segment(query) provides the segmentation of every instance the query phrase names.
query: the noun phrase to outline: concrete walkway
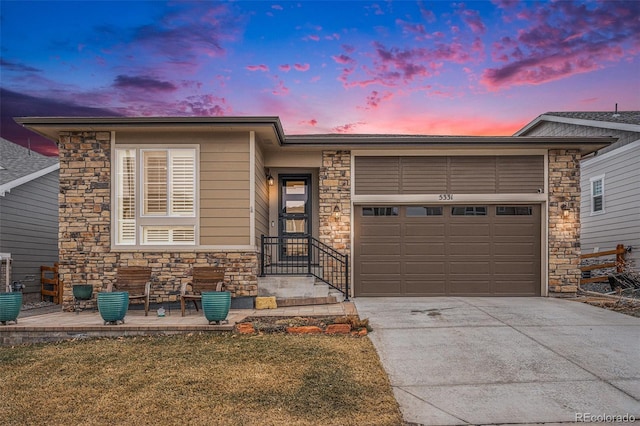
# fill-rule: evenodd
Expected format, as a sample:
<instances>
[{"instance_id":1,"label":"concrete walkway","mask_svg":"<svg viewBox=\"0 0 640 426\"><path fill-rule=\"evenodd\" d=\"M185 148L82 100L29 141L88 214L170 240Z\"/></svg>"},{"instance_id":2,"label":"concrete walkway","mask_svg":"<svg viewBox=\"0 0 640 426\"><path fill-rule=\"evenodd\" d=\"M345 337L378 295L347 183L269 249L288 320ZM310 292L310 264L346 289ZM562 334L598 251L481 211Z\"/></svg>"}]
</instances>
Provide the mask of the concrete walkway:
<instances>
[{"instance_id":1,"label":"concrete walkway","mask_svg":"<svg viewBox=\"0 0 640 426\"><path fill-rule=\"evenodd\" d=\"M406 421L424 425L570 423L592 416L631 416L640 421L640 319L573 301L547 298L355 298L354 302L361 318L369 318L374 331L370 336L378 352ZM589 418L592 423L612 424L611 419Z\"/></svg>"}]
</instances>

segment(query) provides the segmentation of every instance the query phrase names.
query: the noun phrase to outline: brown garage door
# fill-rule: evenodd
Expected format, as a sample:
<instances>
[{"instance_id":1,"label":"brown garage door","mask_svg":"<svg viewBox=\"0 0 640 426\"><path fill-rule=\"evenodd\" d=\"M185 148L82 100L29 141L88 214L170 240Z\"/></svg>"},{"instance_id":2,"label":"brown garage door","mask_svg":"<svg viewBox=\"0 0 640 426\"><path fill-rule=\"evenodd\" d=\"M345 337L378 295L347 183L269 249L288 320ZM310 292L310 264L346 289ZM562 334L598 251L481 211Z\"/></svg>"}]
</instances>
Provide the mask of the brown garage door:
<instances>
[{"instance_id":1,"label":"brown garage door","mask_svg":"<svg viewBox=\"0 0 640 426\"><path fill-rule=\"evenodd\" d=\"M479 204L447 206L355 206L354 289L356 296L540 296L541 281L540 244L540 205L494 205Z\"/></svg>"}]
</instances>

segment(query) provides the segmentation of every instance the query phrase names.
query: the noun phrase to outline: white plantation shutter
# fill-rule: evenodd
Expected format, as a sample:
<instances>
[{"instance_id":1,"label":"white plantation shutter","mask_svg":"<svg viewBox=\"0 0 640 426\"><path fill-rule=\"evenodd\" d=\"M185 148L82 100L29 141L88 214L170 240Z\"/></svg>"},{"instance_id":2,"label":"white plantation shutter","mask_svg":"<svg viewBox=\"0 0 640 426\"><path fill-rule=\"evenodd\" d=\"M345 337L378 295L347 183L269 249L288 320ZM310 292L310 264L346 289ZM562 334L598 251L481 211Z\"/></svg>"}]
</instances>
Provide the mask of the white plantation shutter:
<instances>
[{"instance_id":1,"label":"white plantation shutter","mask_svg":"<svg viewBox=\"0 0 640 426\"><path fill-rule=\"evenodd\" d=\"M143 226L143 244L165 244L169 243L177 245L184 244L193 244L195 240L195 236L194 227L183 227L161 226Z\"/></svg>"},{"instance_id":2,"label":"white plantation shutter","mask_svg":"<svg viewBox=\"0 0 640 426\"><path fill-rule=\"evenodd\" d=\"M136 176L136 154L135 150L129 149L124 150L117 150L117 160L116 164L117 170L117 198L116 202L117 222L117 240L118 244L135 244L136 238L135 232L136 228L136 206L135 202Z\"/></svg>"},{"instance_id":3,"label":"white plantation shutter","mask_svg":"<svg viewBox=\"0 0 640 426\"><path fill-rule=\"evenodd\" d=\"M193 216L195 212L195 152L192 150L172 150L171 155L170 199L171 201L170 210L170 215L187 216Z\"/></svg>"},{"instance_id":4,"label":"white plantation shutter","mask_svg":"<svg viewBox=\"0 0 640 426\"><path fill-rule=\"evenodd\" d=\"M145 215L167 215L167 181L168 177L167 156L167 151L143 151L143 163L144 175L143 184L144 190L143 211Z\"/></svg>"}]
</instances>

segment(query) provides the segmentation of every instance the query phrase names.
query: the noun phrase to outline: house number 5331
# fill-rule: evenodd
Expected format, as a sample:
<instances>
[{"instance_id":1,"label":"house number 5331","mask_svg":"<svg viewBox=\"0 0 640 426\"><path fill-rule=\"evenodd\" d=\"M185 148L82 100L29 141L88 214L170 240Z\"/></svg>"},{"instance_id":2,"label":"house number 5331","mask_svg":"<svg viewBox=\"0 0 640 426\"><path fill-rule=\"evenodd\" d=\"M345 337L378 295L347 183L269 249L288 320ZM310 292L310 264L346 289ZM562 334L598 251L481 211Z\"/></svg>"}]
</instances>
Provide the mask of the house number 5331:
<instances>
[{"instance_id":1,"label":"house number 5331","mask_svg":"<svg viewBox=\"0 0 640 426\"><path fill-rule=\"evenodd\" d=\"M438 199L441 201L452 201L453 199L453 194L439 194Z\"/></svg>"}]
</instances>

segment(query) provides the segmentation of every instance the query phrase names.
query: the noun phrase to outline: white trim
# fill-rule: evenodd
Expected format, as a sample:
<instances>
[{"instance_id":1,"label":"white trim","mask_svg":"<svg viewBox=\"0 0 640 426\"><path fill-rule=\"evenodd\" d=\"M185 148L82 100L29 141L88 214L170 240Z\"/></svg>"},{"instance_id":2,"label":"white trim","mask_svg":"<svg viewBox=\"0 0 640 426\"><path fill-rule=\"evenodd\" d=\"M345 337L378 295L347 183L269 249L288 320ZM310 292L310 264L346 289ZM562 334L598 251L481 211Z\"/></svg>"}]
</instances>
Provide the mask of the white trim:
<instances>
[{"instance_id":1,"label":"white trim","mask_svg":"<svg viewBox=\"0 0 640 426\"><path fill-rule=\"evenodd\" d=\"M542 121L552 122L599 128L620 130L634 132L640 132L640 125L623 123L618 123L606 121L593 120L563 117L552 115L543 114L538 117L514 134L514 136L523 136L538 125Z\"/></svg>"},{"instance_id":2,"label":"white trim","mask_svg":"<svg viewBox=\"0 0 640 426\"><path fill-rule=\"evenodd\" d=\"M582 165L585 166L592 165L605 160L609 158L626 152L633 149L640 147L640 139L633 142L607 152L603 154L596 155L582 161Z\"/></svg>"},{"instance_id":3,"label":"white trim","mask_svg":"<svg viewBox=\"0 0 640 426\"><path fill-rule=\"evenodd\" d=\"M440 199L444 194L391 194L369 195L352 195L352 204L414 204L423 203L449 205L453 205L463 203L477 203L481 202L488 203L546 203L548 194L533 194L527 193L525 194L445 194L453 197L450 199Z\"/></svg>"},{"instance_id":4,"label":"white trim","mask_svg":"<svg viewBox=\"0 0 640 426\"><path fill-rule=\"evenodd\" d=\"M589 190L590 216L595 216L605 214L605 173L597 176L591 177L589 181L590 185ZM594 210L594 203L593 184L597 181L601 181L601 192L600 196L602 197L602 209L597 211Z\"/></svg>"},{"instance_id":5,"label":"white trim","mask_svg":"<svg viewBox=\"0 0 640 426\"><path fill-rule=\"evenodd\" d=\"M255 168L256 166L256 150L255 131L250 131L249 135L250 165L249 170L250 194L249 218L250 222L249 226L250 230L250 242L255 244L256 238L256 212L255 214L256 172Z\"/></svg>"},{"instance_id":6,"label":"white trim","mask_svg":"<svg viewBox=\"0 0 640 426\"><path fill-rule=\"evenodd\" d=\"M24 184L55 171L60 168L59 162L52 165L27 175L21 177L7 183L0 185L0 196L5 196L6 192L10 192L10 190Z\"/></svg>"}]
</instances>

